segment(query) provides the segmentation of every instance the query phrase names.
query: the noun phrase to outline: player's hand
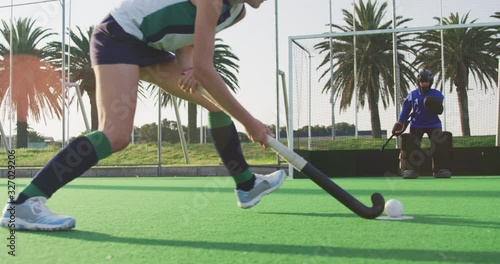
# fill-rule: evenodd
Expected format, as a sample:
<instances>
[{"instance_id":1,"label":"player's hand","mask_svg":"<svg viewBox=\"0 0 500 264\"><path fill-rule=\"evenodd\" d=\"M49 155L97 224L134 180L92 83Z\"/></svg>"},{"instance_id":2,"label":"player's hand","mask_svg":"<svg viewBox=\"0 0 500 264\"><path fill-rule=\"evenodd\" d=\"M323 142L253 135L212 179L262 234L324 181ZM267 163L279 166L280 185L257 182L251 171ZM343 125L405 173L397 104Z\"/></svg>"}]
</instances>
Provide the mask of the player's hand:
<instances>
[{"instance_id":1,"label":"player's hand","mask_svg":"<svg viewBox=\"0 0 500 264\"><path fill-rule=\"evenodd\" d=\"M245 127L247 135L252 142L257 142L266 149L268 147L267 136L268 135L275 137L275 136L269 128L264 124L255 118L252 123Z\"/></svg>"},{"instance_id":2,"label":"player's hand","mask_svg":"<svg viewBox=\"0 0 500 264\"><path fill-rule=\"evenodd\" d=\"M193 93L195 93L198 85L198 83L194 77L192 68L187 68L189 69L186 69L181 73L179 77L178 84L181 89L186 92Z\"/></svg>"},{"instance_id":3,"label":"player's hand","mask_svg":"<svg viewBox=\"0 0 500 264\"><path fill-rule=\"evenodd\" d=\"M392 134L396 136L399 136L404 132L405 128L404 124L398 121L394 124L392 131Z\"/></svg>"}]
</instances>

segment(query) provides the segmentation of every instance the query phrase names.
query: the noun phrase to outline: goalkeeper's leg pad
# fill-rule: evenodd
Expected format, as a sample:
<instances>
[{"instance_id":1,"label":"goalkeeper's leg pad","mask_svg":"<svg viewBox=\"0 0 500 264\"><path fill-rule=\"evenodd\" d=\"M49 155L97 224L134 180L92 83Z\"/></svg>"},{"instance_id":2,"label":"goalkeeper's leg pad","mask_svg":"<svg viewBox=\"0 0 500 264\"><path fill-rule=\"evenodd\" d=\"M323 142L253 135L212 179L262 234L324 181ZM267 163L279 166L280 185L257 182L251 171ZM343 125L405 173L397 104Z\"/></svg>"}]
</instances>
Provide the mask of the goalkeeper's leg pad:
<instances>
[{"instance_id":1,"label":"goalkeeper's leg pad","mask_svg":"<svg viewBox=\"0 0 500 264\"><path fill-rule=\"evenodd\" d=\"M416 136L411 134L406 133L401 135L401 139L400 162L400 168L402 172L409 171L414 171L418 178L418 174L420 171L420 167L424 162L426 157L425 153L421 150L420 145L420 141Z\"/></svg>"},{"instance_id":2,"label":"goalkeeper's leg pad","mask_svg":"<svg viewBox=\"0 0 500 264\"><path fill-rule=\"evenodd\" d=\"M451 162L453 158L452 139L452 133L444 131L433 136L431 140L432 148L434 149L433 156L432 165L435 178L447 178L451 177Z\"/></svg>"}]
</instances>

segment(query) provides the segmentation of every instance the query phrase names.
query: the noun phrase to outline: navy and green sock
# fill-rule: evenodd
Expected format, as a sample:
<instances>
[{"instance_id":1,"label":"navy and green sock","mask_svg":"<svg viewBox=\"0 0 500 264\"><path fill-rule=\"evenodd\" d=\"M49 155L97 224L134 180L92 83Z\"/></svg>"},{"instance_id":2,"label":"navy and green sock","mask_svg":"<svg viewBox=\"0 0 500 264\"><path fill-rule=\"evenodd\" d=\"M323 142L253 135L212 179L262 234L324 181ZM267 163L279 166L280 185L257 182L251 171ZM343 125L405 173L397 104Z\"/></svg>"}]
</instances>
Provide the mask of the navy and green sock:
<instances>
[{"instance_id":1,"label":"navy and green sock","mask_svg":"<svg viewBox=\"0 0 500 264\"><path fill-rule=\"evenodd\" d=\"M111 146L109 141L105 134L99 131L95 131L85 136L80 136L72 141L49 161L37 174L30 183L20 194L16 200L16 203L22 203L31 197L40 196L49 198L59 189L74 179L80 176L100 160L112 154ZM209 113L209 132L214 145L224 164L237 185L237 189L248 191L254 187L255 177L249 166L244 158L236 129L230 117L223 112Z\"/></svg>"},{"instance_id":2,"label":"navy and green sock","mask_svg":"<svg viewBox=\"0 0 500 264\"><path fill-rule=\"evenodd\" d=\"M244 157L237 131L230 116L223 112L210 112L208 117L208 131L216 150L221 158L224 165L236 183L236 188L245 191L252 189L255 181L255 177Z\"/></svg>"},{"instance_id":3,"label":"navy and green sock","mask_svg":"<svg viewBox=\"0 0 500 264\"><path fill-rule=\"evenodd\" d=\"M111 146L108 138L103 132L95 131L83 136L78 137L72 141L50 160L36 175L28 186L26 186L16 199L15 203L22 203L31 197L40 196L49 198L59 189L74 179L80 176L86 171L93 166L100 160L112 154Z\"/></svg>"}]
</instances>

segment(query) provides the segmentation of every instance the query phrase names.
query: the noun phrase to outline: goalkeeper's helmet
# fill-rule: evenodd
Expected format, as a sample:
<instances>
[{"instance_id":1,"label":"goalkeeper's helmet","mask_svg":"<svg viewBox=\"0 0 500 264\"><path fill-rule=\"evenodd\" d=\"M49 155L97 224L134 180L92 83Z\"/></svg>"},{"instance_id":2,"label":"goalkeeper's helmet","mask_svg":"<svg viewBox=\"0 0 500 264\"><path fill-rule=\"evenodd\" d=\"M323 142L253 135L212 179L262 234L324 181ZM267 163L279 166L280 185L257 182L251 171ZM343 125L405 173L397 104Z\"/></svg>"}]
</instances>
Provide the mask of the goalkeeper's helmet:
<instances>
[{"instance_id":1,"label":"goalkeeper's helmet","mask_svg":"<svg viewBox=\"0 0 500 264\"><path fill-rule=\"evenodd\" d=\"M432 87L434 78L432 72L428 70L424 69L420 71L417 76L417 84L421 92L425 93ZM420 82L429 82L429 85L426 87L421 87Z\"/></svg>"}]
</instances>

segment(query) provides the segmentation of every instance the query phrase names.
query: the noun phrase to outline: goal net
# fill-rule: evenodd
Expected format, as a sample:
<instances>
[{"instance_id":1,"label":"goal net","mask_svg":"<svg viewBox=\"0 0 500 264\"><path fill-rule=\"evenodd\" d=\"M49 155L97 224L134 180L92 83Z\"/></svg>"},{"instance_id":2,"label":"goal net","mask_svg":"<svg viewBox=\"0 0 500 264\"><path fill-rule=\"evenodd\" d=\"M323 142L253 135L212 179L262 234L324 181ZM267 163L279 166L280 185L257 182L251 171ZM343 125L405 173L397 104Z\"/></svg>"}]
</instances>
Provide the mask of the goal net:
<instances>
[{"instance_id":1,"label":"goal net","mask_svg":"<svg viewBox=\"0 0 500 264\"><path fill-rule=\"evenodd\" d=\"M295 149L320 150L341 149L378 149L391 134L392 127L399 115L401 105L408 93L416 88L416 75L421 68L430 69L435 75L433 88L441 90L445 97L445 111L440 117L444 130L452 132L454 136L454 144L460 147L495 146L495 137L498 133L497 116L499 112L498 77L498 59L487 49L482 49L482 54L478 54L474 45L462 47L464 53L477 54L493 60L483 62L494 65L484 66L482 70L471 64L466 79L454 72L453 64L456 62L448 48L458 44L474 43L474 40L463 39L458 43L450 37L458 35L458 31L479 32L485 30L498 30L500 22L491 22L396 29L376 30L297 36L289 37L289 98L290 118L289 133L293 139L291 143ZM436 47L423 44L420 40L437 36ZM390 144L388 148L396 148L397 144ZM428 143L423 142L423 148ZM472 59L469 64L475 63Z\"/></svg>"}]
</instances>

